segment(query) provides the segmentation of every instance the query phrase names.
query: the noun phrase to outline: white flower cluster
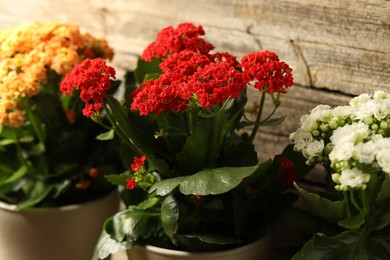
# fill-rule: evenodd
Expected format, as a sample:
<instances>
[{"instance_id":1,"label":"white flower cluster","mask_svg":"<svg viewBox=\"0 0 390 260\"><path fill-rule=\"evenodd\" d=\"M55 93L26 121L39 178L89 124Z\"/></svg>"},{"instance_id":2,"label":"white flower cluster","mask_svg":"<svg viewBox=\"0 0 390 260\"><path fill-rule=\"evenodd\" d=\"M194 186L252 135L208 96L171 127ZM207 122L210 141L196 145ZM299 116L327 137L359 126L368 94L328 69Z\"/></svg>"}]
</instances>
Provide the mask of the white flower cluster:
<instances>
[{"instance_id":1,"label":"white flower cluster","mask_svg":"<svg viewBox=\"0 0 390 260\"><path fill-rule=\"evenodd\" d=\"M331 107L326 105L320 105L314 108L310 114L302 116L300 122L300 128L295 132L290 135L290 139L294 144L295 151L301 152L307 159L307 164L312 165L316 163L323 163L328 165L333 169L332 179L336 184L335 188L339 190L360 189L365 189L367 184L370 180L371 174L385 172L390 178L390 94L382 91L376 91L373 95L363 94L352 99L348 106Z\"/></svg>"}]
</instances>

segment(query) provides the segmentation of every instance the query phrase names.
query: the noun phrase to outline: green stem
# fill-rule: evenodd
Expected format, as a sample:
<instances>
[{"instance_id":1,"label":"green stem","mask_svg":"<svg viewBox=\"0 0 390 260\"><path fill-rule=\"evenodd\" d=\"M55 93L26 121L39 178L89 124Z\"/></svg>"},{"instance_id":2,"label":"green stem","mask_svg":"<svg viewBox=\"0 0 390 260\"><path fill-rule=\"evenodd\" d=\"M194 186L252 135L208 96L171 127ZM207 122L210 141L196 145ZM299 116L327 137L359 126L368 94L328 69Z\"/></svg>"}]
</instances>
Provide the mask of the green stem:
<instances>
[{"instance_id":1,"label":"green stem","mask_svg":"<svg viewBox=\"0 0 390 260\"><path fill-rule=\"evenodd\" d=\"M346 210L347 216L350 217L352 216L351 211L350 204L349 200L348 191L344 191L343 193L344 199L344 203Z\"/></svg>"},{"instance_id":2,"label":"green stem","mask_svg":"<svg viewBox=\"0 0 390 260\"><path fill-rule=\"evenodd\" d=\"M257 117L254 126L252 130L252 132L250 136L250 143L253 143L258 131L259 127L260 127L260 123L263 110L265 102L265 99L266 91L263 91L262 94L260 101L259 108L257 115Z\"/></svg>"},{"instance_id":3,"label":"green stem","mask_svg":"<svg viewBox=\"0 0 390 260\"><path fill-rule=\"evenodd\" d=\"M367 196L366 189L362 189L364 190L361 190L361 199L363 207L364 210L368 211L368 207L369 207L367 203Z\"/></svg>"},{"instance_id":4,"label":"green stem","mask_svg":"<svg viewBox=\"0 0 390 260\"><path fill-rule=\"evenodd\" d=\"M215 161L218 155L220 149L221 137L221 132L223 128L224 118L226 116L226 112L221 110L220 109L212 119L211 135L208 160L208 167L214 167Z\"/></svg>"},{"instance_id":5,"label":"green stem","mask_svg":"<svg viewBox=\"0 0 390 260\"><path fill-rule=\"evenodd\" d=\"M275 105L273 111L269 114L270 115L259 123L261 124L265 122L271 118L274 114L279 106L280 105Z\"/></svg>"},{"instance_id":6,"label":"green stem","mask_svg":"<svg viewBox=\"0 0 390 260\"><path fill-rule=\"evenodd\" d=\"M356 201L354 194L354 193L353 191L349 191L350 199L350 200L352 203L352 204L357 210L362 211L362 209L358 204Z\"/></svg>"},{"instance_id":7,"label":"green stem","mask_svg":"<svg viewBox=\"0 0 390 260\"><path fill-rule=\"evenodd\" d=\"M103 107L110 122L115 132L123 142L127 144L135 153L138 156L142 156L142 151L137 147L135 145L130 138L127 137L126 133L124 133L120 127L118 122L115 119L110 113L110 111L105 103L104 105L103 103Z\"/></svg>"}]
</instances>

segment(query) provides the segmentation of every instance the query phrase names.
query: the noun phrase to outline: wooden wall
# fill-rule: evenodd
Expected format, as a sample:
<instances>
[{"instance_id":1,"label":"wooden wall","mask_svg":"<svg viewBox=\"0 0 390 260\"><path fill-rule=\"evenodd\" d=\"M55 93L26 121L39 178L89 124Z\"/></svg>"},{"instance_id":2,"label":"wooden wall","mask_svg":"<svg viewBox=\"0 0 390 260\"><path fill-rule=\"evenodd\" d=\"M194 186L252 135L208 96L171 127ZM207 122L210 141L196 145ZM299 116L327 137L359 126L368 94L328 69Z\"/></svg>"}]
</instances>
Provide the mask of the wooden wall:
<instances>
[{"instance_id":1,"label":"wooden wall","mask_svg":"<svg viewBox=\"0 0 390 260\"><path fill-rule=\"evenodd\" d=\"M34 21L52 21L73 22L79 24L81 28L94 34L106 37L117 53L112 64L117 68L122 70L134 68L137 57L154 38L157 32L164 27L186 21L204 25L208 39L216 46L218 51L228 51L239 57L249 52L267 49L274 51L293 68L296 86L283 98L279 114L287 114L287 120L279 127L262 129L258 142L262 159L267 158L280 151L288 142L288 135L296 129L300 115L307 113L317 104L324 103L331 105L345 104L352 96L366 92L371 93L377 89L390 91L390 0L384 0L154 0L18 0L14 1L0 0L0 28L6 28L16 24ZM257 93L253 93L252 99L258 99Z\"/></svg>"}]
</instances>

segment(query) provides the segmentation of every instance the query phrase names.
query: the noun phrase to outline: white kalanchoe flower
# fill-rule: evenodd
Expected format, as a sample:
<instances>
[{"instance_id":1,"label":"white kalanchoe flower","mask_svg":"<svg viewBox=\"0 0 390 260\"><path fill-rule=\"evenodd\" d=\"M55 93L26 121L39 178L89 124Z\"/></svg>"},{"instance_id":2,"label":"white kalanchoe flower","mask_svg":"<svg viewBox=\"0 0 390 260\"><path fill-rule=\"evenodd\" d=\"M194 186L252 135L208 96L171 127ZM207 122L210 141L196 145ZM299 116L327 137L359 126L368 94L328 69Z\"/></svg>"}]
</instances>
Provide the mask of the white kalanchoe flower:
<instances>
[{"instance_id":1,"label":"white kalanchoe flower","mask_svg":"<svg viewBox=\"0 0 390 260\"><path fill-rule=\"evenodd\" d=\"M353 143L349 142L344 142L346 143L341 143L337 145L335 145L329 155L329 158L332 163L339 161L346 161L352 158L355 145Z\"/></svg>"},{"instance_id":2,"label":"white kalanchoe flower","mask_svg":"<svg viewBox=\"0 0 390 260\"><path fill-rule=\"evenodd\" d=\"M390 146L379 151L376 156L376 159L383 172L384 172L390 175Z\"/></svg>"},{"instance_id":3,"label":"white kalanchoe flower","mask_svg":"<svg viewBox=\"0 0 390 260\"><path fill-rule=\"evenodd\" d=\"M382 99L390 99L390 94L380 90L376 90L374 93L373 97L375 100Z\"/></svg>"},{"instance_id":4,"label":"white kalanchoe flower","mask_svg":"<svg viewBox=\"0 0 390 260\"><path fill-rule=\"evenodd\" d=\"M337 107L336 107L332 110L333 114L333 118L336 118L345 119L351 115L352 113L353 115L353 111L352 107L348 106L339 106Z\"/></svg>"},{"instance_id":5,"label":"white kalanchoe flower","mask_svg":"<svg viewBox=\"0 0 390 260\"><path fill-rule=\"evenodd\" d=\"M390 115L390 99L379 99L375 101L373 110L373 114L376 119L380 121L381 120L385 119L386 117Z\"/></svg>"},{"instance_id":6,"label":"white kalanchoe flower","mask_svg":"<svg viewBox=\"0 0 390 260\"><path fill-rule=\"evenodd\" d=\"M372 140L375 142L378 151L384 149L386 149L390 147L390 138L385 138L381 135L377 134L378 135L373 135L371 139Z\"/></svg>"},{"instance_id":7,"label":"white kalanchoe flower","mask_svg":"<svg viewBox=\"0 0 390 260\"><path fill-rule=\"evenodd\" d=\"M359 107L360 106L364 105L366 103L371 100L371 98L369 94L362 94L358 96L351 99L349 103L350 106L355 109Z\"/></svg>"},{"instance_id":8,"label":"white kalanchoe flower","mask_svg":"<svg viewBox=\"0 0 390 260\"><path fill-rule=\"evenodd\" d=\"M353 157L360 163L370 164L374 162L375 158L375 155L377 150L377 146L375 142L373 141L369 141L365 143L359 143L355 146L353 154Z\"/></svg>"},{"instance_id":9,"label":"white kalanchoe flower","mask_svg":"<svg viewBox=\"0 0 390 260\"><path fill-rule=\"evenodd\" d=\"M362 122L358 122L351 125L347 125L336 129L330 138L331 141L335 146L341 143L351 143L355 144L360 142L368 137L370 133L370 130L368 126Z\"/></svg>"},{"instance_id":10,"label":"white kalanchoe flower","mask_svg":"<svg viewBox=\"0 0 390 260\"><path fill-rule=\"evenodd\" d=\"M310 132L304 131L306 130L299 129L299 130L292 134L290 137L294 143L295 143L294 148L296 151L301 151L306 148L308 144L312 142L314 139Z\"/></svg>"},{"instance_id":11,"label":"white kalanchoe flower","mask_svg":"<svg viewBox=\"0 0 390 260\"><path fill-rule=\"evenodd\" d=\"M312 109L310 115L310 116L313 120L317 120L325 122L329 120L333 115L331 106L327 105L319 105Z\"/></svg>"},{"instance_id":12,"label":"white kalanchoe flower","mask_svg":"<svg viewBox=\"0 0 390 260\"><path fill-rule=\"evenodd\" d=\"M321 155L323 151L324 147L324 141L322 140L313 140L312 142L308 143L306 147L303 151L303 153L304 157L308 158L311 157L315 157Z\"/></svg>"},{"instance_id":13,"label":"white kalanchoe flower","mask_svg":"<svg viewBox=\"0 0 390 260\"><path fill-rule=\"evenodd\" d=\"M368 174L363 173L363 172L356 168L347 168L342 171L341 174L332 174L332 180L337 184L339 184L334 187L338 190L347 191L345 190L354 189L365 189L367 185L366 185L370 180L370 175Z\"/></svg>"}]
</instances>

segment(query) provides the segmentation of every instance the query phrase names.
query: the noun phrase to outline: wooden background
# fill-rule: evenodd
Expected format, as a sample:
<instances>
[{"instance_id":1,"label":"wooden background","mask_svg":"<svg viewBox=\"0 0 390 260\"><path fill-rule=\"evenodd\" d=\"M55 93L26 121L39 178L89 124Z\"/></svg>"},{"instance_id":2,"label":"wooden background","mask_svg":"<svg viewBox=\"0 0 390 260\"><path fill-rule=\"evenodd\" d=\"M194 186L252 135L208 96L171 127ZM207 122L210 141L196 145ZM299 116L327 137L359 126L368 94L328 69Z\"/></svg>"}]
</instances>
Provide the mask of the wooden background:
<instances>
[{"instance_id":1,"label":"wooden background","mask_svg":"<svg viewBox=\"0 0 390 260\"><path fill-rule=\"evenodd\" d=\"M157 32L164 27L186 21L203 25L206 31L207 39L215 45L218 51L228 51L239 57L247 53L267 49L274 51L294 69L295 85L282 100L282 106L278 114L287 114L287 119L281 126L262 129L257 143L262 160L280 151L288 142L288 135L296 129L300 115L307 113L316 105L322 103L332 105L346 104L351 97L365 92L370 93L377 89L390 91L390 0L229 0L54 0L0 0L0 28L6 28L12 25L34 21L57 21L78 23L82 29L96 35L106 37L116 53L112 64L121 71L134 68L137 57L154 38ZM254 92L251 98L258 99L258 95Z\"/></svg>"}]
</instances>

